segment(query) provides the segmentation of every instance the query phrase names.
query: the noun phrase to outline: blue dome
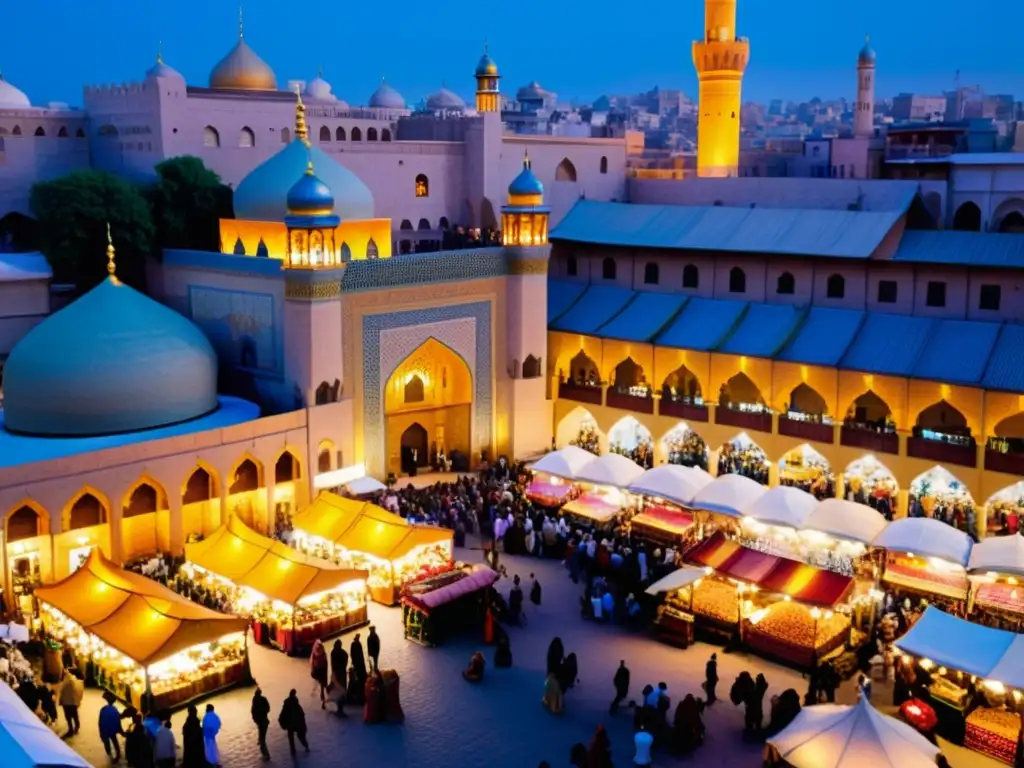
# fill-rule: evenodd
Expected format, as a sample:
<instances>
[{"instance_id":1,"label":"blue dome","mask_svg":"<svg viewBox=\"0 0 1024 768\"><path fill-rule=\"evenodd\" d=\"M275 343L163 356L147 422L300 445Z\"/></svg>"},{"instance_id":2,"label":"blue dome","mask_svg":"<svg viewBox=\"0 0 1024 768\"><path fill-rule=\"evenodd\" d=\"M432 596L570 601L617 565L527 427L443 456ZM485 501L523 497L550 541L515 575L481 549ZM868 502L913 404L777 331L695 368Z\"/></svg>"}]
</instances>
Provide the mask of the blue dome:
<instances>
[{"instance_id":1,"label":"blue dome","mask_svg":"<svg viewBox=\"0 0 1024 768\"><path fill-rule=\"evenodd\" d=\"M876 54L869 42L866 42L858 54L858 63L864 65L874 65L876 60Z\"/></svg>"},{"instance_id":2,"label":"blue dome","mask_svg":"<svg viewBox=\"0 0 1024 768\"><path fill-rule=\"evenodd\" d=\"M489 76L491 77L498 76L498 68L496 63L486 51L479 61L475 72L476 76Z\"/></svg>"},{"instance_id":3,"label":"blue dome","mask_svg":"<svg viewBox=\"0 0 1024 768\"><path fill-rule=\"evenodd\" d=\"M508 189L509 195L521 196L542 195L544 190L543 185L533 173L528 160L524 160L523 168L519 175L513 180Z\"/></svg>"},{"instance_id":4,"label":"blue dome","mask_svg":"<svg viewBox=\"0 0 1024 768\"><path fill-rule=\"evenodd\" d=\"M12 432L48 436L92 436L125 433L181 423L217 410L217 357L207 337L187 318L109 277L94 289L39 324L18 343L8 357L4 371L4 425Z\"/></svg>"},{"instance_id":5,"label":"blue dome","mask_svg":"<svg viewBox=\"0 0 1024 768\"><path fill-rule=\"evenodd\" d=\"M308 147L300 140L296 139L251 172L239 183L234 193L234 212L238 220L282 222L288 211L288 197L297 179L302 179L309 163L313 163L320 181L334 197L334 213L343 220L365 220L374 218L374 199L368 187L352 172L315 146Z\"/></svg>"},{"instance_id":6,"label":"blue dome","mask_svg":"<svg viewBox=\"0 0 1024 768\"><path fill-rule=\"evenodd\" d=\"M380 85L370 97L369 106L373 108L398 109L406 109L407 107L405 100L396 90L384 81Z\"/></svg>"},{"instance_id":7,"label":"blue dome","mask_svg":"<svg viewBox=\"0 0 1024 768\"><path fill-rule=\"evenodd\" d=\"M334 208L334 199L330 188L313 173L311 166L307 171L289 191L286 200L288 213L302 215L324 215L332 213Z\"/></svg>"}]
</instances>

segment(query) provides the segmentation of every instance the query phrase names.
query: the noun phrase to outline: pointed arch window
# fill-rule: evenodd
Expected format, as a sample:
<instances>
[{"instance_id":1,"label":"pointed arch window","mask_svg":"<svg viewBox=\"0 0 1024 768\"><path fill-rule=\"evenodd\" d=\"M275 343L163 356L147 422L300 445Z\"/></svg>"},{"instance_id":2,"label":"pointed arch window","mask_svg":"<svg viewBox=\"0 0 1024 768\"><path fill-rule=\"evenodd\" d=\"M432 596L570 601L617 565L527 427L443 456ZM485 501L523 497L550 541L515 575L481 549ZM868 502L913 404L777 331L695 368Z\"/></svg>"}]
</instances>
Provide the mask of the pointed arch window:
<instances>
[{"instance_id":1,"label":"pointed arch window","mask_svg":"<svg viewBox=\"0 0 1024 768\"><path fill-rule=\"evenodd\" d=\"M254 131L250 128L246 126L241 129L238 139L238 146L241 148L252 148L256 146L256 140Z\"/></svg>"},{"instance_id":2,"label":"pointed arch window","mask_svg":"<svg viewBox=\"0 0 1024 768\"><path fill-rule=\"evenodd\" d=\"M215 148L220 147L220 135L216 128L208 125L203 130L203 146L209 148ZM116 136L116 130L114 134Z\"/></svg>"},{"instance_id":3,"label":"pointed arch window","mask_svg":"<svg viewBox=\"0 0 1024 768\"><path fill-rule=\"evenodd\" d=\"M346 140L346 134L345 130L342 126L338 126L335 132L335 140L340 142Z\"/></svg>"},{"instance_id":4,"label":"pointed arch window","mask_svg":"<svg viewBox=\"0 0 1024 768\"><path fill-rule=\"evenodd\" d=\"M407 381L404 388L404 401L406 404L421 403L425 401L425 387L423 379L417 374L413 374Z\"/></svg>"},{"instance_id":5,"label":"pointed arch window","mask_svg":"<svg viewBox=\"0 0 1024 768\"><path fill-rule=\"evenodd\" d=\"M429 178L424 174L418 174L415 179L415 196L418 198L424 198L429 197Z\"/></svg>"},{"instance_id":6,"label":"pointed arch window","mask_svg":"<svg viewBox=\"0 0 1024 768\"><path fill-rule=\"evenodd\" d=\"M729 293L745 293L746 289L746 278L745 273L740 267L735 267L730 270L729 277Z\"/></svg>"},{"instance_id":7,"label":"pointed arch window","mask_svg":"<svg viewBox=\"0 0 1024 768\"><path fill-rule=\"evenodd\" d=\"M362 140L362 133L359 127L352 127L351 134L351 141L356 142Z\"/></svg>"},{"instance_id":8,"label":"pointed arch window","mask_svg":"<svg viewBox=\"0 0 1024 768\"><path fill-rule=\"evenodd\" d=\"M381 141L386 142L390 142L392 139L391 132L388 128L384 128L381 132Z\"/></svg>"},{"instance_id":9,"label":"pointed arch window","mask_svg":"<svg viewBox=\"0 0 1024 768\"><path fill-rule=\"evenodd\" d=\"M370 127L367 131L367 141L378 141L378 133L376 127Z\"/></svg>"},{"instance_id":10,"label":"pointed arch window","mask_svg":"<svg viewBox=\"0 0 1024 768\"><path fill-rule=\"evenodd\" d=\"M330 128L325 125L320 127L319 132L319 141L322 143L326 143L331 141L332 136Z\"/></svg>"},{"instance_id":11,"label":"pointed arch window","mask_svg":"<svg viewBox=\"0 0 1024 768\"><path fill-rule=\"evenodd\" d=\"M379 251L378 247L373 238L370 238L367 244L366 255L366 259L379 259Z\"/></svg>"}]
</instances>

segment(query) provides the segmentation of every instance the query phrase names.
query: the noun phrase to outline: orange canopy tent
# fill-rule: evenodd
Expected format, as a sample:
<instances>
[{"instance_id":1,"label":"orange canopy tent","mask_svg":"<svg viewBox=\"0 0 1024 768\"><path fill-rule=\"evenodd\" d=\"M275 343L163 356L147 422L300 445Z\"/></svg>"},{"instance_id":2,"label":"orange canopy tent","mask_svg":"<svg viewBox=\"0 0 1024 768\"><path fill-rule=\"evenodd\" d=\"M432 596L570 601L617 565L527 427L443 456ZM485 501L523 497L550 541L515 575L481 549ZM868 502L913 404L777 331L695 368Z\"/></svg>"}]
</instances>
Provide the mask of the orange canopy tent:
<instances>
[{"instance_id":1,"label":"orange canopy tent","mask_svg":"<svg viewBox=\"0 0 1024 768\"><path fill-rule=\"evenodd\" d=\"M345 584L360 581L365 582L369 575L367 570L340 568L328 562L311 557L280 542L266 537L250 529L235 515L203 541L186 545L186 561L239 587L246 587L270 599L294 606L304 598L333 591Z\"/></svg>"},{"instance_id":2,"label":"orange canopy tent","mask_svg":"<svg viewBox=\"0 0 1024 768\"><path fill-rule=\"evenodd\" d=\"M292 521L293 527L309 535L334 543L349 529L359 516L364 508L374 506L365 502L341 497L329 491L321 491L309 506L293 516Z\"/></svg>"},{"instance_id":3,"label":"orange canopy tent","mask_svg":"<svg viewBox=\"0 0 1024 768\"><path fill-rule=\"evenodd\" d=\"M336 544L349 550L362 553L384 560L393 561L405 556L420 546L440 545L453 540L453 531L432 526L412 525L403 518L375 505L365 503L358 517L348 529L336 540Z\"/></svg>"},{"instance_id":4,"label":"orange canopy tent","mask_svg":"<svg viewBox=\"0 0 1024 768\"><path fill-rule=\"evenodd\" d=\"M105 558L98 548L92 551L83 566L62 581L35 589L35 597L78 624L86 631L144 668L194 646L214 642L228 635L246 632L248 620L218 613L192 602L158 583L140 575L123 570Z\"/></svg>"}]
</instances>

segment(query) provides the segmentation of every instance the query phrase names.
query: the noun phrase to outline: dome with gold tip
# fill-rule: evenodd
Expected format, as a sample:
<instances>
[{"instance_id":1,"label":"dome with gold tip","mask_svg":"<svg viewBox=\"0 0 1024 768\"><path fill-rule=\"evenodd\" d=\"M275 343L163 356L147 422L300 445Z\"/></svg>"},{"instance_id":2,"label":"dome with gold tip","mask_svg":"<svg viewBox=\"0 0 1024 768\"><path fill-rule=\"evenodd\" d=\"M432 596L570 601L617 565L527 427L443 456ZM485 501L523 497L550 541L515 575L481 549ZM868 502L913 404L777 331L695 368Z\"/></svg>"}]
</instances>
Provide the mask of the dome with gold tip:
<instances>
[{"instance_id":1,"label":"dome with gold tip","mask_svg":"<svg viewBox=\"0 0 1024 768\"><path fill-rule=\"evenodd\" d=\"M209 87L215 89L277 91L276 77L272 69L248 45L244 40L241 13L239 19L239 39L235 46L212 70L209 80Z\"/></svg>"},{"instance_id":2,"label":"dome with gold tip","mask_svg":"<svg viewBox=\"0 0 1024 768\"><path fill-rule=\"evenodd\" d=\"M481 57L476 68L475 75L479 77L485 76L490 77L495 77L499 75L497 64L489 54L485 47L485 52Z\"/></svg>"}]
</instances>

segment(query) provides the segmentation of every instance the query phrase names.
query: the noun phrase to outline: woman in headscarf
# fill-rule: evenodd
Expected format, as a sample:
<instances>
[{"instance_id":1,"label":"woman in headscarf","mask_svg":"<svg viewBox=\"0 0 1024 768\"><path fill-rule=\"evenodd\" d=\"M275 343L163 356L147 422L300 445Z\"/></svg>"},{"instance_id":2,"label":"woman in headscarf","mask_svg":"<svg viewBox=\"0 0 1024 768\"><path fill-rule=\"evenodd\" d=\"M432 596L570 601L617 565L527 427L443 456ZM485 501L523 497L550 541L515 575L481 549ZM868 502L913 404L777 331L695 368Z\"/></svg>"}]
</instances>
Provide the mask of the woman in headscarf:
<instances>
[{"instance_id":1,"label":"woman in headscarf","mask_svg":"<svg viewBox=\"0 0 1024 768\"><path fill-rule=\"evenodd\" d=\"M562 689L563 694L569 689L573 687L577 681L578 673L578 667L576 653L569 653L563 662L559 670L558 679Z\"/></svg>"},{"instance_id":2,"label":"woman in headscarf","mask_svg":"<svg viewBox=\"0 0 1024 768\"><path fill-rule=\"evenodd\" d=\"M479 682L483 679L486 663L482 652L478 651L473 654L467 668L462 673L464 679L470 682Z\"/></svg>"},{"instance_id":3,"label":"woman in headscarf","mask_svg":"<svg viewBox=\"0 0 1024 768\"><path fill-rule=\"evenodd\" d=\"M548 675L553 674L557 674L561 668L564 658L564 649L562 641L559 637L555 637L549 646L547 653L547 659L546 670Z\"/></svg>"},{"instance_id":4,"label":"woman in headscarf","mask_svg":"<svg viewBox=\"0 0 1024 768\"><path fill-rule=\"evenodd\" d=\"M671 736L671 749L675 754L680 755L690 752L702 743L704 735L704 728L701 718L701 711L700 704L692 694L688 694L678 705L675 712Z\"/></svg>"},{"instance_id":5,"label":"woman in headscarf","mask_svg":"<svg viewBox=\"0 0 1024 768\"><path fill-rule=\"evenodd\" d=\"M547 676L544 687L544 695L542 699L543 704L552 714L559 715L563 712L563 691L556 675L552 673Z\"/></svg>"},{"instance_id":6,"label":"woman in headscarf","mask_svg":"<svg viewBox=\"0 0 1024 768\"><path fill-rule=\"evenodd\" d=\"M182 768L206 768L205 751L202 728L195 704L187 706L187 716L182 728Z\"/></svg>"},{"instance_id":7,"label":"woman in headscarf","mask_svg":"<svg viewBox=\"0 0 1024 768\"><path fill-rule=\"evenodd\" d=\"M598 725L592 738L587 755L587 768L613 768L610 741L606 730L603 725Z\"/></svg>"},{"instance_id":8,"label":"woman in headscarf","mask_svg":"<svg viewBox=\"0 0 1024 768\"><path fill-rule=\"evenodd\" d=\"M132 768L153 768L153 747L140 714L135 714L132 719L132 724L125 741L125 756L127 764Z\"/></svg>"},{"instance_id":9,"label":"woman in headscarf","mask_svg":"<svg viewBox=\"0 0 1024 768\"><path fill-rule=\"evenodd\" d=\"M321 640L317 639L313 645L310 661L310 675L318 685L322 709L326 709L326 694L329 681L329 667L327 655Z\"/></svg>"}]
</instances>

